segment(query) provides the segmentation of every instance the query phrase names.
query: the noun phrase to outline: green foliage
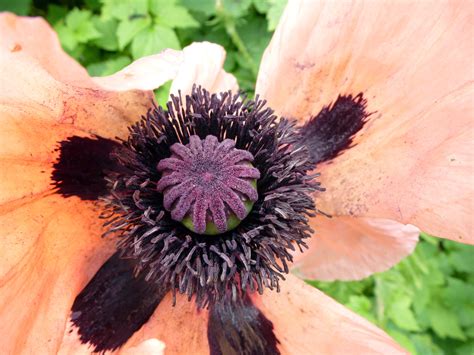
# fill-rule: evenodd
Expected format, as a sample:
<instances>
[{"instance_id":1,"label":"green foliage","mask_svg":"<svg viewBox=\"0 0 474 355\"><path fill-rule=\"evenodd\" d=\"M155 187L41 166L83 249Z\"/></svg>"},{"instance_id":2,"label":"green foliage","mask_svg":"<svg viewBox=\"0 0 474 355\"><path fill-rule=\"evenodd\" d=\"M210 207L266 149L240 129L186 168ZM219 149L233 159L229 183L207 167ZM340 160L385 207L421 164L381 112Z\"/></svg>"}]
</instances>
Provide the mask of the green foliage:
<instances>
[{"instance_id":1,"label":"green foliage","mask_svg":"<svg viewBox=\"0 0 474 355\"><path fill-rule=\"evenodd\" d=\"M0 11L9 11L15 13L19 15L28 15L29 12L31 7L32 0L0 0Z\"/></svg>"},{"instance_id":2,"label":"green foliage","mask_svg":"<svg viewBox=\"0 0 474 355\"><path fill-rule=\"evenodd\" d=\"M444 241L424 235L421 241L418 245L414 253L391 269L358 282L325 282L307 281L314 285L385 330L404 347L414 354L474 354L474 287L471 283L474 279L473 261L474 247L449 241Z\"/></svg>"},{"instance_id":3,"label":"green foliage","mask_svg":"<svg viewBox=\"0 0 474 355\"><path fill-rule=\"evenodd\" d=\"M170 28L156 24L146 28L138 33L133 39L131 47L131 53L134 59L153 54L158 53L167 48L180 49L180 43L174 31Z\"/></svg>"},{"instance_id":4,"label":"green foliage","mask_svg":"<svg viewBox=\"0 0 474 355\"><path fill-rule=\"evenodd\" d=\"M32 8L32 0L0 0L0 11L5 10L21 14L39 15L45 17L57 31L63 47L95 76L108 75L121 69L139 57L156 53L166 48L181 48L195 41L210 41L223 45L228 53L224 68L236 76L242 89L250 93L254 90L260 60L288 0L75 0L35 1ZM403 346L414 354L474 354L474 247L441 240L424 235L415 252L392 269L357 282L324 282L308 281L364 317L384 329ZM155 93L156 100L162 104L166 102L171 85L169 81Z\"/></svg>"}]
</instances>

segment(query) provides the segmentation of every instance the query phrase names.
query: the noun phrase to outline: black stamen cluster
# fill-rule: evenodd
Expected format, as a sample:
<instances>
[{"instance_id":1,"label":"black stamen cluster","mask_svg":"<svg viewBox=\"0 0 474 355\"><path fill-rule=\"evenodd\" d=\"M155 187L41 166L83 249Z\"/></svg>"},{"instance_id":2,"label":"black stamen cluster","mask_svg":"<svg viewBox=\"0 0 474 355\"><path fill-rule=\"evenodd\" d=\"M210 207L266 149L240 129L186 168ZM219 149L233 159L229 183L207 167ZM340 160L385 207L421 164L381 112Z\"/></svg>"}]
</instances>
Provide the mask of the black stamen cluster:
<instances>
[{"instance_id":1,"label":"black stamen cluster","mask_svg":"<svg viewBox=\"0 0 474 355\"><path fill-rule=\"evenodd\" d=\"M321 188L308 173L314 168L306 147L300 141L298 132L293 123L276 117L263 99L247 100L230 92L212 94L199 87L194 87L192 93L184 98L173 96L165 109L157 107L148 112L147 116L130 128L130 136L116 157L124 170L109 175L111 191L107 200L109 234L119 234L118 246L123 257L136 259L138 272L146 274L146 280L157 283L195 299L199 307L204 307L226 295L232 294L234 299L243 292L263 292L264 288L279 289L279 282L289 270L288 264L292 261L291 252L297 248L301 250L306 247L305 239L310 237L312 232L308 224L308 217L313 215L316 210L311 194ZM235 140L235 148L249 151L254 157L253 165L262 173L257 186L259 197L247 218L235 229L212 237L195 234L173 220L163 206L163 195L157 191L156 184L162 176L157 168L158 161L171 157L170 147L175 143L188 144L192 134L204 139L207 135L214 135L220 141L227 139Z\"/></svg>"}]
</instances>

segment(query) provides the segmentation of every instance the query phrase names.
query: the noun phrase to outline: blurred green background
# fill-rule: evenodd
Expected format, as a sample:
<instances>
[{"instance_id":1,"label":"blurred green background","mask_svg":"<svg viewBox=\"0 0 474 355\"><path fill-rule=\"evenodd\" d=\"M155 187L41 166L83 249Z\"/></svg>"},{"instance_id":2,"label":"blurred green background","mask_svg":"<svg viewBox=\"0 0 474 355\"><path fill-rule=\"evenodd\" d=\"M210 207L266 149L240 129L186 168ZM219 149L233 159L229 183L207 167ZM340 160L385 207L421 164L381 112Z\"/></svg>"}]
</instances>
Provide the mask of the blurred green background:
<instances>
[{"instance_id":1,"label":"blurred green background","mask_svg":"<svg viewBox=\"0 0 474 355\"><path fill-rule=\"evenodd\" d=\"M34 15L46 18L59 35L63 48L83 65L94 76L107 75L115 72L142 56L156 53L165 48L181 48L195 41L205 40L221 44L227 51L225 69L236 76L242 89L252 95L261 56L277 24L287 0L78 0L0 0L0 11L7 10L22 15ZM307 281L385 330L413 354L474 354L474 247L472 247L423 235L414 253L390 270L357 282L327 282ZM159 103L165 102L168 95L169 84L155 92Z\"/></svg>"}]
</instances>

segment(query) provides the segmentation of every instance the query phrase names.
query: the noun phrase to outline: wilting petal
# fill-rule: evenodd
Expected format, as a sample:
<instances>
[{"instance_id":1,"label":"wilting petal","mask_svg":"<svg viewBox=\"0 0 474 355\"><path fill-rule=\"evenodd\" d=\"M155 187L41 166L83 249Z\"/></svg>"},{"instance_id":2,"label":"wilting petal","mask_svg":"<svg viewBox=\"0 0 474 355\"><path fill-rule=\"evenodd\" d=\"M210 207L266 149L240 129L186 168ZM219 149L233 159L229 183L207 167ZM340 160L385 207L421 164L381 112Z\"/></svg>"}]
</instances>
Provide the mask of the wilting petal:
<instances>
[{"instance_id":1,"label":"wilting petal","mask_svg":"<svg viewBox=\"0 0 474 355\"><path fill-rule=\"evenodd\" d=\"M405 225L392 220L368 218L338 217L328 218L319 216L312 219L311 226L316 232L309 241L309 250L298 255L293 267L294 272L308 279L315 279L328 281L337 280L357 280L368 276L375 272L385 271L397 263L413 251L418 241L419 229L411 225Z\"/></svg>"},{"instance_id":2,"label":"wilting petal","mask_svg":"<svg viewBox=\"0 0 474 355\"><path fill-rule=\"evenodd\" d=\"M139 59L116 73L108 76L100 77L94 77L93 79L96 84L105 89L113 91L138 90L152 90L162 85L166 82L173 79L177 74L183 60L183 51L168 49L159 54L147 56Z\"/></svg>"},{"instance_id":3,"label":"wilting petal","mask_svg":"<svg viewBox=\"0 0 474 355\"><path fill-rule=\"evenodd\" d=\"M355 314L320 291L289 275L286 281L282 282L282 289L280 293L274 292L267 292L261 297L255 297L255 303L268 319L273 322L276 336L280 343L279 348L283 354L310 354L314 353L327 354L402 354L406 352L402 349L386 334L368 321Z\"/></svg>"},{"instance_id":4,"label":"wilting petal","mask_svg":"<svg viewBox=\"0 0 474 355\"><path fill-rule=\"evenodd\" d=\"M41 349L42 353L56 353L61 343L72 303L77 295L110 253L110 240L101 239L102 222L98 217L98 212L92 203L87 203L76 198L65 199L55 195L50 195L23 199L0 208L0 227L3 253L0 262L0 330L3 334L0 343L1 350L6 353L27 353Z\"/></svg>"},{"instance_id":5,"label":"wilting petal","mask_svg":"<svg viewBox=\"0 0 474 355\"><path fill-rule=\"evenodd\" d=\"M319 167L327 191L319 196L321 209L330 214L385 218L415 225L428 233L468 243L474 243L473 222L473 157L472 132L474 123L473 82L472 59L474 55L471 34L474 7L466 2L350 2L297 1L289 3L271 43L264 56L257 85L257 92L265 97L280 114L304 121L337 98L338 93L355 94L362 92L367 99L369 112L374 112L360 135L354 140L355 146L329 164Z\"/></svg>"},{"instance_id":6,"label":"wilting petal","mask_svg":"<svg viewBox=\"0 0 474 355\"><path fill-rule=\"evenodd\" d=\"M194 43L180 51L168 49L158 54L141 58L115 74L105 77L95 77L93 81L105 89L118 91L129 90L152 90L173 79L172 91L176 94L179 89L184 93L190 93L193 83L200 85L211 91L237 90L237 82L233 75L226 73L222 68L225 57L225 50L218 45L206 42L201 43Z\"/></svg>"},{"instance_id":7,"label":"wilting petal","mask_svg":"<svg viewBox=\"0 0 474 355\"><path fill-rule=\"evenodd\" d=\"M234 76L222 70L225 58L225 52L222 47L211 43L203 42L205 43L195 43L183 49L183 59L182 66L171 87L171 93L177 94L179 89L184 93L190 93L192 88L193 84L201 85L210 92L218 92L230 90L236 91L238 89L237 82Z\"/></svg>"}]
</instances>

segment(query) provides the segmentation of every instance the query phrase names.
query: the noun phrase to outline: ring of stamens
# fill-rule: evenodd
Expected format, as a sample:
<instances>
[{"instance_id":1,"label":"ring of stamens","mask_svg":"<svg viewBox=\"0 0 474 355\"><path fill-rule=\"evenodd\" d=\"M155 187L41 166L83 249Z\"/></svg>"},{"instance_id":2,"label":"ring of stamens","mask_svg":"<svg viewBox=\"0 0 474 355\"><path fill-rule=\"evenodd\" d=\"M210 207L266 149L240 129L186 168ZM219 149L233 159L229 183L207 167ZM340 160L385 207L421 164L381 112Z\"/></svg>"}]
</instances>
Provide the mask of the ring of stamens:
<instances>
[{"instance_id":1,"label":"ring of stamens","mask_svg":"<svg viewBox=\"0 0 474 355\"><path fill-rule=\"evenodd\" d=\"M206 234L211 235L223 233L236 227L250 212L254 202L258 199L256 180L260 178L260 171L252 166L253 156L250 152L235 148L235 141L228 139L219 142L216 136L208 135L203 141L196 135L192 135L187 146L176 142L171 148L172 155L168 158L161 160L156 168L163 174L157 185L158 191L163 193L163 205L171 214L171 219L182 222L189 229L199 234Z\"/></svg>"},{"instance_id":2,"label":"ring of stamens","mask_svg":"<svg viewBox=\"0 0 474 355\"><path fill-rule=\"evenodd\" d=\"M294 123L283 118L279 119L258 97L254 102L228 92L213 94L194 86L192 93L185 97L174 95L165 108L158 107L148 112L142 120L130 128L131 134L117 157L123 169L108 176L111 192L106 200L109 214L107 235L119 235L118 247L123 258L134 260L136 273L144 275L146 280L170 290L172 294L181 293L194 300L199 308L218 302L230 294L234 300L238 294L256 292L263 293L265 289L278 290L280 282L288 271L294 249L303 251L312 232L307 220L316 213L312 193L322 190L309 172L314 169L309 153L303 144ZM227 139L233 141L228 154L245 154L248 158L232 165L227 163L223 167L232 170L248 169L251 163L259 171L258 198L247 217L235 229L210 237L191 231L181 223L172 219L173 209L179 201L179 196L165 209L164 199L174 186L164 187L161 194L156 187L173 173L174 164L164 170L167 159L184 160L177 165L185 166L187 157L176 154L171 147L185 146L191 151L192 136L199 136L204 147L207 135L217 137L217 144L227 147ZM252 177L237 176L251 185ZM249 197L237 190L237 196ZM156 168L161 161L162 172ZM237 152L241 149L249 153ZM227 205L228 212L233 210Z\"/></svg>"}]
</instances>

